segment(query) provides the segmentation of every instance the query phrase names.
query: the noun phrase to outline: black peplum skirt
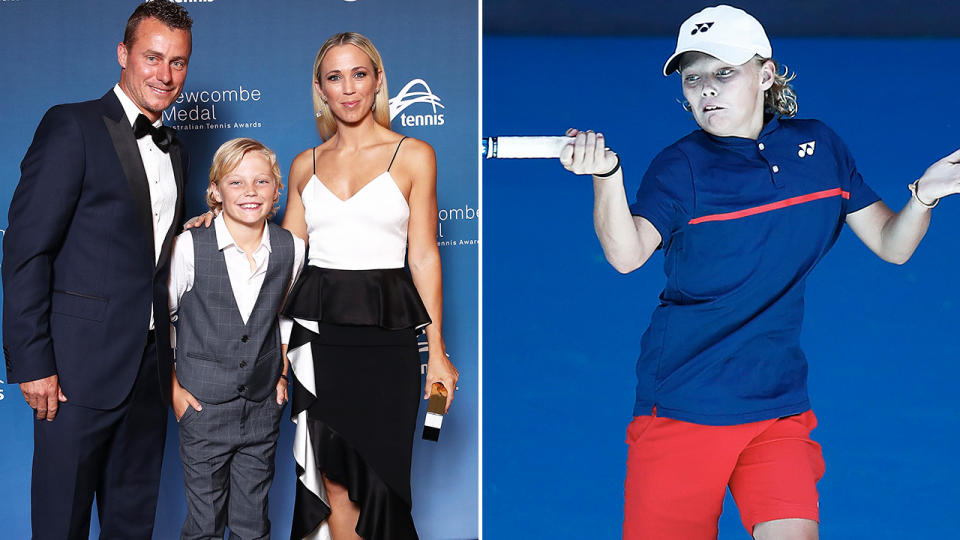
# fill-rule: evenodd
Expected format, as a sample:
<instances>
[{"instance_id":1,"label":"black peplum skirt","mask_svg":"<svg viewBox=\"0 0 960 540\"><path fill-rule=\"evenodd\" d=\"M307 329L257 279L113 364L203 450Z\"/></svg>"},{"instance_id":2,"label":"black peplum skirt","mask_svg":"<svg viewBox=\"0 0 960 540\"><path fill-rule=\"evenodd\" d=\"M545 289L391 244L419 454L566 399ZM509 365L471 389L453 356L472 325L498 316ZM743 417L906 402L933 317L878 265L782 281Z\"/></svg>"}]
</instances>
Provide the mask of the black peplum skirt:
<instances>
[{"instance_id":1,"label":"black peplum skirt","mask_svg":"<svg viewBox=\"0 0 960 540\"><path fill-rule=\"evenodd\" d=\"M399 540L418 539L411 515L410 475L411 453L421 392L420 365L416 334L430 319L405 269L369 270L333 270L307 266L291 291L283 312L295 321L288 352L292 370L292 418L297 425L294 447L298 478L291 539L329 539L325 521L330 513L321 475L344 486L361 509L356 532L366 540Z\"/></svg>"}]
</instances>

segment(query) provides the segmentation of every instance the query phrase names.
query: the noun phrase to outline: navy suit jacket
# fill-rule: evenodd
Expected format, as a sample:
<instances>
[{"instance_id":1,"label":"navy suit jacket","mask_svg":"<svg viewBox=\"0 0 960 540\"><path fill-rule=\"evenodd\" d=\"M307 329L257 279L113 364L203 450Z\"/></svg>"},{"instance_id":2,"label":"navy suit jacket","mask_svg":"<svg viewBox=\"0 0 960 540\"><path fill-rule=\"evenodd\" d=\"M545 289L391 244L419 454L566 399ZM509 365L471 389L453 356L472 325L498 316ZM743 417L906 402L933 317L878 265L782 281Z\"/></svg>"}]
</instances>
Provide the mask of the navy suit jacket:
<instances>
[{"instance_id":1,"label":"navy suit jacket","mask_svg":"<svg viewBox=\"0 0 960 540\"><path fill-rule=\"evenodd\" d=\"M169 342L167 285L172 240L183 218L183 188L188 161L181 145L175 141L169 151L177 186L177 201L173 223L166 233L159 259L155 264L153 224L148 182L134 135L118 99L112 89L99 100L54 106L46 113L21 164L21 177L9 209L9 224L3 240L3 348L9 382L25 382L57 374L63 392L71 403L104 410L120 405L134 386L146 342L151 306L158 322L156 336L161 392L168 402L172 355Z\"/></svg>"}]
</instances>

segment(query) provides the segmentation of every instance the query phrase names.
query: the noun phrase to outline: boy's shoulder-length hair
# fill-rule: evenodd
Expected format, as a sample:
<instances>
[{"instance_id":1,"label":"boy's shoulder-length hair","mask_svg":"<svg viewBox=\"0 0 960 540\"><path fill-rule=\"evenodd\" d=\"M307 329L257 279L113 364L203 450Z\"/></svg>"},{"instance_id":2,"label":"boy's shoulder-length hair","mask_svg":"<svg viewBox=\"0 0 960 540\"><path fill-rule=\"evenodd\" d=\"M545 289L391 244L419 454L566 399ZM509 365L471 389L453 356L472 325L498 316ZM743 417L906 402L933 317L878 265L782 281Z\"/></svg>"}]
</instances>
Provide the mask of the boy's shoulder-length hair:
<instances>
[{"instance_id":1,"label":"boy's shoulder-length hair","mask_svg":"<svg viewBox=\"0 0 960 540\"><path fill-rule=\"evenodd\" d=\"M791 83L796 77L796 73L790 71L788 67L772 58L765 59L758 56L753 59L761 64L767 60L772 61L774 66L774 82L770 89L765 91L764 100L764 107L767 112L778 113L786 117L794 117L798 111L797 95Z\"/></svg>"},{"instance_id":2,"label":"boy's shoulder-length hair","mask_svg":"<svg viewBox=\"0 0 960 540\"><path fill-rule=\"evenodd\" d=\"M239 166L244 156L249 152L260 152L267 160L270 165L272 174L277 184L272 210L267 217L271 218L276 214L278 207L279 194L283 187L282 182L282 177L276 153L262 143L252 138L235 138L222 144L216 152L209 170L209 184L206 195L206 201L211 211L219 213L223 204L215 199L213 191L214 185Z\"/></svg>"}]
</instances>

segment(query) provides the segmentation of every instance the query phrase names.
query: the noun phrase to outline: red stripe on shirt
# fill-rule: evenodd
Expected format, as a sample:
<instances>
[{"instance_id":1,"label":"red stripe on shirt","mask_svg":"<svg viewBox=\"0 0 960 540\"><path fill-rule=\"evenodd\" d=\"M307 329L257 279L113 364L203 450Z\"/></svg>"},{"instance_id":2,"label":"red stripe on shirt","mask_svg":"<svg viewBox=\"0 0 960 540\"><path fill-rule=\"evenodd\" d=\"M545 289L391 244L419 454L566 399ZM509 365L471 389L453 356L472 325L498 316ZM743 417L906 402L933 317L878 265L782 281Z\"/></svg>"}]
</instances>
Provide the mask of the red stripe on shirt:
<instances>
[{"instance_id":1,"label":"red stripe on shirt","mask_svg":"<svg viewBox=\"0 0 960 540\"><path fill-rule=\"evenodd\" d=\"M787 207L812 201L831 197L840 196L844 199L850 199L850 193L842 190L842 188L834 188L799 196L793 197L779 201L746 209L733 212L708 215L692 219L688 223L690 225L714 221L723 221L732 220L767 212Z\"/></svg>"}]
</instances>

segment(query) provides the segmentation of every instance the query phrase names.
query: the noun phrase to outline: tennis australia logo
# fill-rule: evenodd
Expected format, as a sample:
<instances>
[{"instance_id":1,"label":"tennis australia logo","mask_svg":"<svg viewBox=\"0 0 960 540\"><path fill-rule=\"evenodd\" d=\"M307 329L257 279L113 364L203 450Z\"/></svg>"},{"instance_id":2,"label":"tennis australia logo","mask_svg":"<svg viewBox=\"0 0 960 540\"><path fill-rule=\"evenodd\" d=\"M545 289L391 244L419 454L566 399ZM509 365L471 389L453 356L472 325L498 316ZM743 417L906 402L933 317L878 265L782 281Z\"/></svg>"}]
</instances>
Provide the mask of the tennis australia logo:
<instances>
[{"instance_id":1,"label":"tennis australia logo","mask_svg":"<svg viewBox=\"0 0 960 540\"><path fill-rule=\"evenodd\" d=\"M714 22L709 22L705 23L695 23L695 28L691 31L691 35L695 35L699 33L705 33L713 26Z\"/></svg>"},{"instance_id":2,"label":"tennis australia logo","mask_svg":"<svg viewBox=\"0 0 960 540\"><path fill-rule=\"evenodd\" d=\"M798 157L802 158L806 156L812 156L814 153L816 141L815 140L799 144Z\"/></svg>"},{"instance_id":3,"label":"tennis australia logo","mask_svg":"<svg viewBox=\"0 0 960 540\"><path fill-rule=\"evenodd\" d=\"M390 116L393 121L398 115L402 126L442 126L445 120L443 113L438 113L438 108L445 109L444 105L440 103L440 98L433 93L427 83L422 79L413 79L405 85L395 97L389 99ZM425 114L405 114L404 112L408 107L420 103L426 103L432 108L432 112ZM423 90L414 90L421 87Z\"/></svg>"}]
</instances>

